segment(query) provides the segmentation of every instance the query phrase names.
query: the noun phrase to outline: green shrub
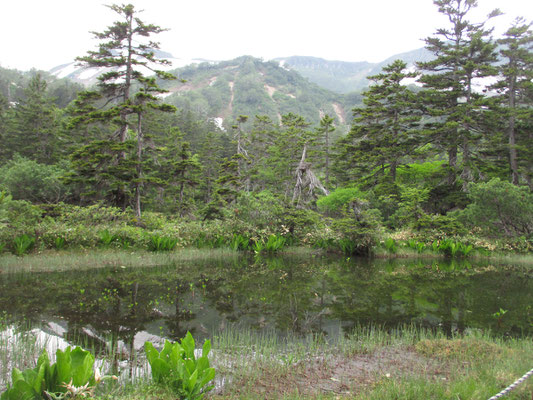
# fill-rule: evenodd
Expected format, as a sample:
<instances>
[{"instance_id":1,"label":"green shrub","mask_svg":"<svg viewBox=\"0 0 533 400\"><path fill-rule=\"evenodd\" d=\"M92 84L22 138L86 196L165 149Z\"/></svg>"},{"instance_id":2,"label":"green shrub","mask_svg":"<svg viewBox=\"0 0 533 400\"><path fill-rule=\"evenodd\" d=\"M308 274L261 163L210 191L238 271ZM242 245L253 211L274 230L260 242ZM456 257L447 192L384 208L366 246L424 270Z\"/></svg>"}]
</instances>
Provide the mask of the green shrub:
<instances>
[{"instance_id":1,"label":"green shrub","mask_svg":"<svg viewBox=\"0 0 533 400\"><path fill-rule=\"evenodd\" d=\"M25 200L36 203L56 203L66 198L69 193L67 186L62 182L61 177L67 172L64 168L57 165L52 165L40 164L35 161L17 155L4 166L0 170L0 184L8 189L15 200Z\"/></svg>"},{"instance_id":2,"label":"green shrub","mask_svg":"<svg viewBox=\"0 0 533 400\"><path fill-rule=\"evenodd\" d=\"M340 250L347 255L355 255L366 256L370 255L377 242L377 234L379 229L379 225L373 217L373 213L363 212L362 219L357 219L350 217L348 217L336 220L333 223L333 229L337 231L340 235L340 239L336 243Z\"/></svg>"},{"instance_id":3,"label":"green shrub","mask_svg":"<svg viewBox=\"0 0 533 400\"><path fill-rule=\"evenodd\" d=\"M206 340L203 346L201 357L196 358L195 353L195 341L188 331L186 337L182 339L180 344L166 341L162 350L159 353L150 342L145 342L145 350L151 369L153 381L157 384L169 386L177 393L180 398L190 400L200 399L215 386L208 386L215 376L215 369L210 367L208 356L211 348L210 340Z\"/></svg>"},{"instance_id":4,"label":"green shrub","mask_svg":"<svg viewBox=\"0 0 533 400\"><path fill-rule=\"evenodd\" d=\"M463 235L468 233L468 231L458 219L452 215L430 215L424 214L417 219L413 225L414 229L424 232L431 231L435 231L447 236Z\"/></svg>"},{"instance_id":5,"label":"green shrub","mask_svg":"<svg viewBox=\"0 0 533 400\"><path fill-rule=\"evenodd\" d=\"M332 213L339 213L348 205L353 202L364 198L363 193L359 189L355 188L339 188L326 196L322 197L317 200L317 206L320 211Z\"/></svg>"},{"instance_id":6,"label":"green shrub","mask_svg":"<svg viewBox=\"0 0 533 400\"><path fill-rule=\"evenodd\" d=\"M467 206L463 211L457 213L458 217L464 220L467 224L482 228L487 234L498 237L505 236L509 237L524 236L528 236L533 234L533 195L528 187L520 187L499 179L495 178L486 183L470 184L468 196L472 203Z\"/></svg>"}]
</instances>

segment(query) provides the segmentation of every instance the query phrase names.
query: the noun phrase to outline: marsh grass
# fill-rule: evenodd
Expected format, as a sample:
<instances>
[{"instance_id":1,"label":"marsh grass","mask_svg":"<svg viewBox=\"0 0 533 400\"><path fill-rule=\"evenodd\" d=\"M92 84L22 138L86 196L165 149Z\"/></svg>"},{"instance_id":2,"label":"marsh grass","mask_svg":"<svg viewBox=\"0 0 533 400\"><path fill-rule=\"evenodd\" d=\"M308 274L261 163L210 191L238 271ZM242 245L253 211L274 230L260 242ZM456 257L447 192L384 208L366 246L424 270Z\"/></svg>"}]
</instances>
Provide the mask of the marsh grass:
<instances>
[{"instance_id":1,"label":"marsh grass","mask_svg":"<svg viewBox=\"0 0 533 400\"><path fill-rule=\"evenodd\" d=\"M92 249L88 250L70 250L58 252L53 250L47 250L39 253L29 254L22 258L7 254L0 256L0 272L11 272L28 271L39 272L69 270L84 270L96 268L115 267L119 268L140 267L147 267L169 265L177 262L202 260L222 258L227 259L237 258L239 255L229 249L182 249L172 252L156 253L145 250L105 249Z\"/></svg>"},{"instance_id":2,"label":"marsh grass","mask_svg":"<svg viewBox=\"0 0 533 400\"><path fill-rule=\"evenodd\" d=\"M317 334L299 338L293 335L280 337L272 333L257 333L245 330L227 330L212 338L217 357L214 361L218 374L223 376L226 384L211 397L223 399L240 398L326 399L333 398L378 399L448 399L453 398L486 399L498 392L530 369L533 356L533 343L530 338L514 339L502 339L476 331L454 337L446 337L441 331L432 331L412 326L390 330L377 327L359 326L334 340ZM527 382L510 395L510 399L528 399L533 388L533 382Z\"/></svg>"},{"instance_id":3,"label":"marsh grass","mask_svg":"<svg viewBox=\"0 0 533 400\"><path fill-rule=\"evenodd\" d=\"M6 324L4 317L0 317L0 393L4 391L7 385L11 380L11 373L13 366L22 370L32 368L36 365L36 360L46 346L46 342L38 341L36 337L29 332L24 328L20 330Z\"/></svg>"},{"instance_id":4,"label":"marsh grass","mask_svg":"<svg viewBox=\"0 0 533 400\"><path fill-rule=\"evenodd\" d=\"M530 337L518 339L506 339L475 331L449 338L439 331L432 331L410 325L397 329L387 329L380 327L358 326L335 338L317 334L302 336L288 333L281 336L272 331L262 332L231 326L213 336L212 364L216 369L217 388L206 398L219 399L361 399L365 400L410 399L486 399L495 394L529 370L533 359L533 342ZM125 400L142 399L175 400L175 394L165 388L155 386L146 378L149 374L145 361L141 355L134 361L138 369L136 374L123 374L120 385L105 386L98 391L96 399L116 399ZM0 362L2 366L13 365L31 368L42 348L31 336L10 332L9 339L0 335ZM528 380L511 393L508 399L530 399L533 388L533 381ZM9 380L9 368L2 368L2 385ZM103 362L111 363L114 355L109 353Z\"/></svg>"}]
</instances>

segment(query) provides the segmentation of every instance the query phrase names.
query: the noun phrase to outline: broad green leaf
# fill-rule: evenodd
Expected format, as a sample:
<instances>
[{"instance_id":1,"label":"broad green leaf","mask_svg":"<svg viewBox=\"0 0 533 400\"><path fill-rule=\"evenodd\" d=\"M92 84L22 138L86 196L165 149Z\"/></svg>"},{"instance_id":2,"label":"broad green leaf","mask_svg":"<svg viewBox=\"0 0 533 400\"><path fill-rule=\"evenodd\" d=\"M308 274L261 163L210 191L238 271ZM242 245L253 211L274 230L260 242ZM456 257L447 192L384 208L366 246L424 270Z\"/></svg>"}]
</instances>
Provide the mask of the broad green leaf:
<instances>
[{"instance_id":1,"label":"broad green leaf","mask_svg":"<svg viewBox=\"0 0 533 400\"><path fill-rule=\"evenodd\" d=\"M194 388L196 384L198 376L198 372L196 369L189 378L188 383L189 391L193 391Z\"/></svg>"},{"instance_id":2,"label":"broad green leaf","mask_svg":"<svg viewBox=\"0 0 533 400\"><path fill-rule=\"evenodd\" d=\"M45 388L46 390L45 384L46 364L41 364L38 369L37 374L34 380L31 384L36 393L41 393Z\"/></svg>"},{"instance_id":3,"label":"broad green leaf","mask_svg":"<svg viewBox=\"0 0 533 400\"><path fill-rule=\"evenodd\" d=\"M59 348L56 353L56 361L55 365L57 374L55 383L56 387L52 389L55 392L64 392L67 390L61 385L68 382L72 379L71 370L72 372L71 359L71 349L69 345L63 352Z\"/></svg>"},{"instance_id":4,"label":"broad green leaf","mask_svg":"<svg viewBox=\"0 0 533 400\"><path fill-rule=\"evenodd\" d=\"M162 383L165 379L169 377L170 371L171 369L168 363L163 360L158 358L154 360L153 364L151 364L152 372L152 376L155 382L158 383Z\"/></svg>"},{"instance_id":5,"label":"broad green leaf","mask_svg":"<svg viewBox=\"0 0 533 400\"><path fill-rule=\"evenodd\" d=\"M201 373L208 368L209 368L209 361L207 357L201 356L197 361L197 365L196 369Z\"/></svg>"},{"instance_id":6,"label":"broad green leaf","mask_svg":"<svg viewBox=\"0 0 533 400\"><path fill-rule=\"evenodd\" d=\"M207 357L211 349L211 344L210 340L206 340L204 343L202 350L202 357Z\"/></svg>"},{"instance_id":7,"label":"broad green leaf","mask_svg":"<svg viewBox=\"0 0 533 400\"><path fill-rule=\"evenodd\" d=\"M210 368L205 371L204 375L201 380L199 384L200 387L203 387L209 382L215 378L216 372L214 368Z\"/></svg>"},{"instance_id":8,"label":"broad green leaf","mask_svg":"<svg viewBox=\"0 0 533 400\"><path fill-rule=\"evenodd\" d=\"M33 388L31 387L29 383L23 380L18 380L13 386L10 390L9 400L36 400L41 399L40 393L35 392Z\"/></svg>"},{"instance_id":9,"label":"broad green leaf","mask_svg":"<svg viewBox=\"0 0 533 400\"><path fill-rule=\"evenodd\" d=\"M21 371L15 367L14 367L12 371L12 383L14 384L19 380L25 380Z\"/></svg>"},{"instance_id":10,"label":"broad green leaf","mask_svg":"<svg viewBox=\"0 0 533 400\"><path fill-rule=\"evenodd\" d=\"M155 359L156 361L159 357L159 353L155 348L151 342L145 342L145 351L148 361L151 367Z\"/></svg>"}]
</instances>

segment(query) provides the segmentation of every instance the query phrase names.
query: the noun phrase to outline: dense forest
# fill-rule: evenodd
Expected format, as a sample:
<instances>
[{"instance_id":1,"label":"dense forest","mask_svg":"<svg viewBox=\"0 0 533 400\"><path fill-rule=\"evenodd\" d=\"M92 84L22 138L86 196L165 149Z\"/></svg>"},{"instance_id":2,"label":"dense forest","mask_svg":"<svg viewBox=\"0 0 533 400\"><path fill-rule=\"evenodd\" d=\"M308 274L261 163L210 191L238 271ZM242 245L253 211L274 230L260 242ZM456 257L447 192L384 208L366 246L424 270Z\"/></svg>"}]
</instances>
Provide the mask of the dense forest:
<instances>
[{"instance_id":1,"label":"dense forest","mask_svg":"<svg viewBox=\"0 0 533 400\"><path fill-rule=\"evenodd\" d=\"M17 247L11 239L23 237L36 248L95 245L107 241L126 246L147 244L155 237L173 237L180 245L214 246L242 240L241 247L265 242L272 236L293 244L308 244L353 254L368 254L382 241L414 238L424 243L449 239L487 250L531 251L533 247L533 35L530 23L518 18L501 39L494 40L486 22L468 21L473 2L436 0L439 10L450 22L424 41L433 58L418 62L415 72L399 59L391 62L379 73L368 77L369 86L363 93L333 97L330 92L310 84L295 72L288 73L276 64L244 57L233 63L204 64L169 72L166 60L154 56L158 46L153 40L162 28L142 21L132 5L110 6L118 21L96 36L100 47L76 59L82 66L101 69L97 84L89 87L39 71L21 72L0 68L0 252ZM353 119L342 120L339 106L353 107ZM226 120L224 126L215 118L218 114ZM179 87L199 89L193 93ZM497 10L488 17L497 18Z\"/></svg>"}]
</instances>

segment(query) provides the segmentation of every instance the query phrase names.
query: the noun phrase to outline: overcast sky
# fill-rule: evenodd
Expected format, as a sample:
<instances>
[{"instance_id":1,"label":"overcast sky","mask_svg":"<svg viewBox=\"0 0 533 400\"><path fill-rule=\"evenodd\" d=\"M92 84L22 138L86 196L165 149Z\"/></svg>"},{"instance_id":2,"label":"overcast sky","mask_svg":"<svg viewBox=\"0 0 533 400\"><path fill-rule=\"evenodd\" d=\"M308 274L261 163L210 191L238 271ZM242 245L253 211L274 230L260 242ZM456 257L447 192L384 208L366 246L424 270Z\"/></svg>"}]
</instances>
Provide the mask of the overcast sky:
<instances>
[{"instance_id":1,"label":"overcast sky","mask_svg":"<svg viewBox=\"0 0 533 400\"><path fill-rule=\"evenodd\" d=\"M118 3L130 3L145 11L139 16L144 22L153 23L170 30L156 37L163 49L182 59L202 58L212 60L225 60L244 55L250 55L266 59L296 55L313 56L332 60L377 62L399 53L423 47L423 38L432 35L438 28L447 26L447 22L430 0L187 0L126 0ZM102 5L115 3L107 0L0 0L0 66L25 70L33 67L46 70L68 62L94 48L95 44L89 31L102 31L116 19L116 14ZM496 32L504 32L516 16L523 16L529 20L533 19L533 0L479 0L479 6L470 20L481 21L493 8L499 8L507 14L494 20Z\"/></svg>"}]
</instances>

